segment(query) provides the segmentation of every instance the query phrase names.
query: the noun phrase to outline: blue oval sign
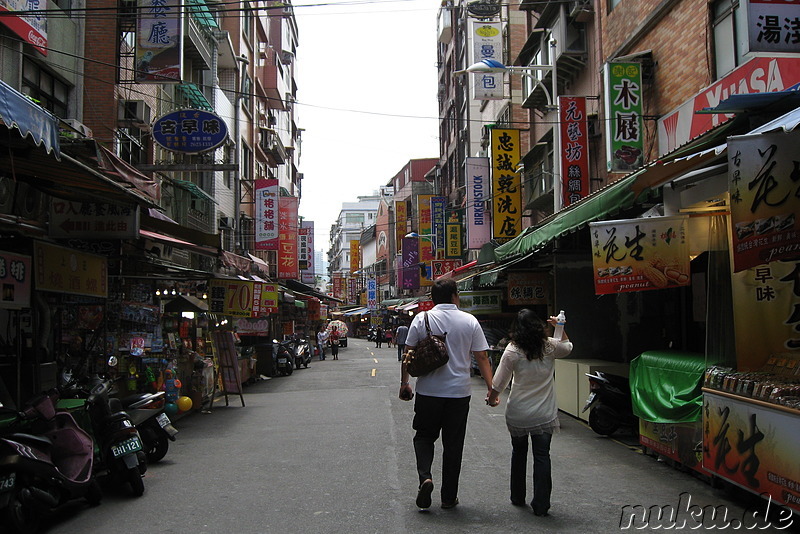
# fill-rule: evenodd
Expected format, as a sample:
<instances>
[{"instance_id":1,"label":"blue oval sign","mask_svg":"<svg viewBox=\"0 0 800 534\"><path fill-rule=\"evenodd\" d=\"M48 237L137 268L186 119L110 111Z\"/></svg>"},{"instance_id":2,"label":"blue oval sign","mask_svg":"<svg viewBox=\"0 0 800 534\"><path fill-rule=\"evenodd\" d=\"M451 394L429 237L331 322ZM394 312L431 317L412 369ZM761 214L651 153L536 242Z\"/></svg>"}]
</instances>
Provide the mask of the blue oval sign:
<instances>
[{"instance_id":1,"label":"blue oval sign","mask_svg":"<svg viewBox=\"0 0 800 534\"><path fill-rule=\"evenodd\" d=\"M155 120L152 130L154 140L167 150L189 154L203 153L219 146L226 140L228 132L226 123L217 115L207 111L195 109L184 109L166 114Z\"/></svg>"}]
</instances>

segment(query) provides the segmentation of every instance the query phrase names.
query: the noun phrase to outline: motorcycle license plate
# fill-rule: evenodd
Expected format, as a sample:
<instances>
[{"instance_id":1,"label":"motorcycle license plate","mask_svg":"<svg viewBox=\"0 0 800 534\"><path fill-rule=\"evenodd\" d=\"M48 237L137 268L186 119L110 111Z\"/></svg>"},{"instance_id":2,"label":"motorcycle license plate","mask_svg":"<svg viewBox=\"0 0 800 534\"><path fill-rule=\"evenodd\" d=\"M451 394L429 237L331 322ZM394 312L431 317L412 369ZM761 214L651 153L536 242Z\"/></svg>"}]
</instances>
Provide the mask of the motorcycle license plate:
<instances>
[{"instance_id":1,"label":"motorcycle license plate","mask_svg":"<svg viewBox=\"0 0 800 534\"><path fill-rule=\"evenodd\" d=\"M126 454L142 450L142 445L140 439L136 436L132 436L132 437L122 442L111 447L113 456L115 459Z\"/></svg>"},{"instance_id":2,"label":"motorcycle license plate","mask_svg":"<svg viewBox=\"0 0 800 534\"><path fill-rule=\"evenodd\" d=\"M289 361L285 358L278 358L278 360L277 360L279 364L285 364Z\"/></svg>"},{"instance_id":3,"label":"motorcycle license plate","mask_svg":"<svg viewBox=\"0 0 800 534\"><path fill-rule=\"evenodd\" d=\"M171 424L171 422L167 415L165 413L161 413L157 415L156 419L160 426L163 428Z\"/></svg>"},{"instance_id":4,"label":"motorcycle license plate","mask_svg":"<svg viewBox=\"0 0 800 534\"><path fill-rule=\"evenodd\" d=\"M12 490L15 486L15 477L16 477L15 473L11 473L0 477L0 492L4 492Z\"/></svg>"}]
</instances>

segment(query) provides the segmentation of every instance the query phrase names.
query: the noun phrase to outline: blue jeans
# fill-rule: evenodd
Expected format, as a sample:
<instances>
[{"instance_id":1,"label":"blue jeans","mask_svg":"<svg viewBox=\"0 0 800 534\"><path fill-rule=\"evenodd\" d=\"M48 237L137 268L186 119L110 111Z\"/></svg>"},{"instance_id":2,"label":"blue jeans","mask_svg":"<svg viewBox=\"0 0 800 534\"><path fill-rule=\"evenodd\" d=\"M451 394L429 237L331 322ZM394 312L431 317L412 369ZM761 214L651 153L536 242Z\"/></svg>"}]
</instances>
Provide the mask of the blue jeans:
<instances>
[{"instance_id":1,"label":"blue jeans","mask_svg":"<svg viewBox=\"0 0 800 534\"><path fill-rule=\"evenodd\" d=\"M320 361L325 359L325 344L323 343L318 343L319 357Z\"/></svg>"},{"instance_id":2,"label":"blue jeans","mask_svg":"<svg viewBox=\"0 0 800 534\"><path fill-rule=\"evenodd\" d=\"M533 498L531 505L536 513L543 514L549 510L552 487L550 449L552 434L529 435L533 446ZM524 504L526 500L526 476L528 445L528 436L522 436L518 437L512 436L512 452L510 485L511 493L511 501L516 504Z\"/></svg>"}]
</instances>

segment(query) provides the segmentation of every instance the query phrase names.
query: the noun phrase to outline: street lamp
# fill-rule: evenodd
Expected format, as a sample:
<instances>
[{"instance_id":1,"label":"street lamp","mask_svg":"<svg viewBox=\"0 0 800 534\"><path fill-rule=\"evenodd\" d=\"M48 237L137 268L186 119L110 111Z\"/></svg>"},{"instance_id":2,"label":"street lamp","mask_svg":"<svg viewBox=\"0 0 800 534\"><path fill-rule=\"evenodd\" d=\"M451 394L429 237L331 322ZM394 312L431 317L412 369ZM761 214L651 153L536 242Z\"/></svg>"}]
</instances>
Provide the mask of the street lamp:
<instances>
[{"instance_id":1,"label":"street lamp","mask_svg":"<svg viewBox=\"0 0 800 534\"><path fill-rule=\"evenodd\" d=\"M416 232L410 232L403 237L410 238L426 238L430 240L433 251L435 257L437 253L437 233L427 234L419 234Z\"/></svg>"}]
</instances>

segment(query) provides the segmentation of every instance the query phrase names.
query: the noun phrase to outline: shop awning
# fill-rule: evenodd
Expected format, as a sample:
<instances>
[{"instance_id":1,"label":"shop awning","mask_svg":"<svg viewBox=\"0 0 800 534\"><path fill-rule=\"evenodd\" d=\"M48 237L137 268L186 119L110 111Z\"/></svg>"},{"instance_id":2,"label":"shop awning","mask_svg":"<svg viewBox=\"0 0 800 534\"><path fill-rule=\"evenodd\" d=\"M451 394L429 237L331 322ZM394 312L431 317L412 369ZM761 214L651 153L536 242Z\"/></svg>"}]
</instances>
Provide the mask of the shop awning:
<instances>
[{"instance_id":1,"label":"shop awning","mask_svg":"<svg viewBox=\"0 0 800 534\"><path fill-rule=\"evenodd\" d=\"M179 187L187 191L196 198L209 201L215 204L217 204L216 200L212 196L206 192L196 184L188 180L172 179L170 181Z\"/></svg>"},{"instance_id":2,"label":"shop awning","mask_svg":"<svg viewBox=\"0 0 800 534\"><path fill-rule=\"evenodd\" d=\"M791 109L800 107L800 83L782 91L778 91L738 94L734 94L723 100L716 106L696 111L700 114L725 114L740 113L750 111L758 111L768 109L772 110L779 109Z\"/></svg>"},{"instance_id":3,"label":"shop awning","mask_svg":"<svg viewBox=\"0 0 800 534\"><path fill-rule=\"evenodd\" d=\"M418 308L418 304L419 300L420 299L416 298L412 300L412 301L396 307L397 312L398 311L409 311Z\"/></svg>"},{"instance_id":4,"label":"shop awning","mask_svg":"<svg viewBox=\"0 0 800 534\"><path fill-rule=\"evenodd\" d=\"M229 268L237 269L248 273L252 264L252 260L228 251L222 250L221 253L221 260L223 265Z\"/></svg>"},{"instance_id":5,"label":"shop awning","mask_svg":"<svg viewBox=\"0 0 800 534\"><path fill-rule=\"evenodd\" d=\"M190 295L180 295L164 305L164 311L168 313L190 312L203 312L208 311L208 304L202 300Z\"/></svg>"},{"instance_id":6,"label":"shop awning","mask_svg":"<svg viewBox=\"0 0 800 534\"><path fill-rule=\"evenodd\" d=\"M788 133L792 131L800 125L800 106L798 108L749 132L748 135L771 132L781 130Z\"/></svg>"},{"instance_id":7,"label":"shop awning","mask_svg":"<svg viewBox=\"0 0 800 534\"><path fill-rule=\"evenodd\" d=\"M365 307L363 308L359 308L352 310L350 310L344 313L345 316L359 316L364 315L370 313L371 309Z\"/></svg>"},{"instance_id":8,"label":"shop awning","mask_svg":"<svg viewBox=\"0 0 800 534\"><path fill-rule=\"evenodd\" d=\"M248 257L252 260L257 270L266 275L269 275L269 266L267 262L262 259L258 257L248 253Z\"/></svg>"},{"instance_id":9,"label":"shop awning","mask_svg":"<svg viewBox=\"0 0 800 534\"><path fill-rule=\"evenodd\" d=\"M170 236L142 229L140 232L140 236L146 238L162 242L182 248L186 249L190 251L210 256L217 256L219 253L219 249L199 245Z\"/></svg>"},{"instance_id":10,"label":"shop awning","mask_svg":"<svg viewBox=\"0 0 800 534\"><path fill-rule=\"evenodd\" d=\"M44 145L47 155L52 151L56 158L60 158L59 131L59 119L15 89L0 80L0 119L9 129L14 128L18 129L22 137L30 137L37 146Z\"/></svg>"},{"instance_id":11,"label":"shop awning","mask_svg":"<svg viewBox=\"0 0 800 534\"><path fill-rule=\"evenodd\" d=\"M283 283L292 290L309 296L313 296L321 299L342 303L344 301L320 292L315 289L314 288L295 280L286 280L281 283Z\"/></svg>"},{"instance_id":12,"label":"shop awning","mask_svg":"<svg viewBox=\"0 0 800 534\"><path fill-rule=\"evenodd\" d=\"M496 282L500 272L516 264L524 261L534 255L534 252L518 257L503 264L479 273L478 286L485 286L494 285Z\"/></svg>"}]
</instances>

